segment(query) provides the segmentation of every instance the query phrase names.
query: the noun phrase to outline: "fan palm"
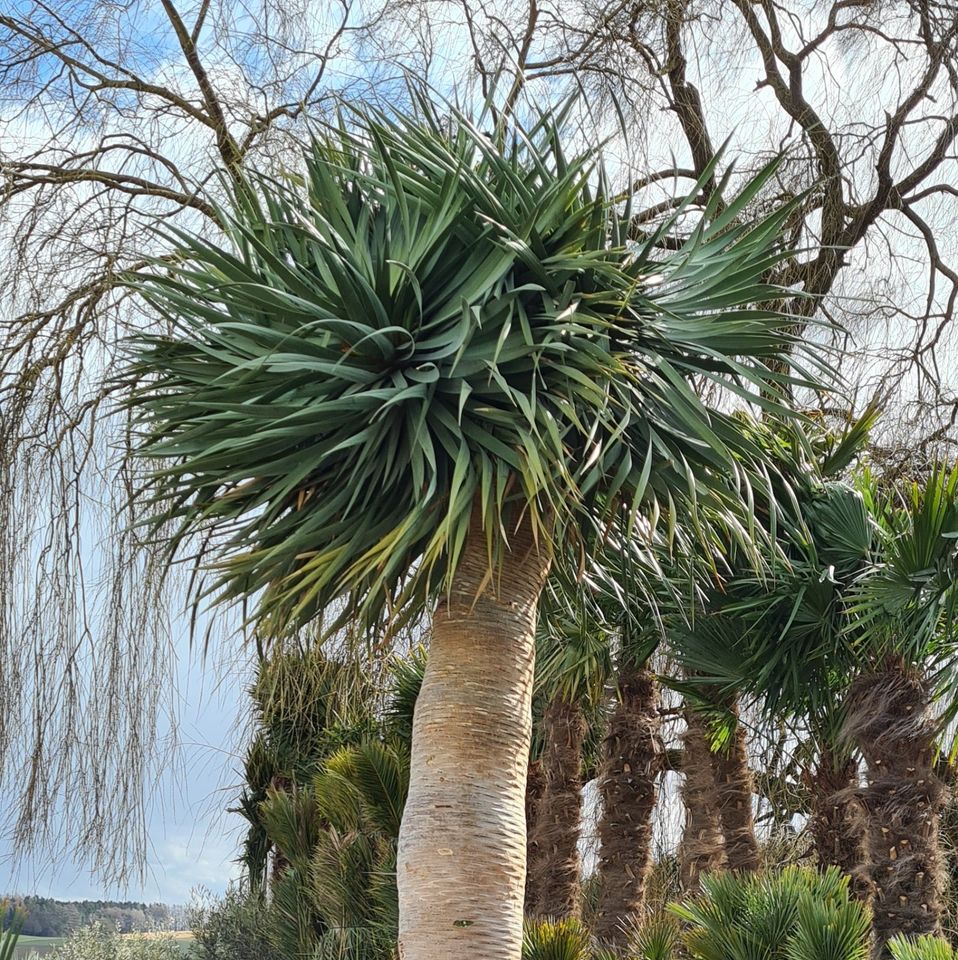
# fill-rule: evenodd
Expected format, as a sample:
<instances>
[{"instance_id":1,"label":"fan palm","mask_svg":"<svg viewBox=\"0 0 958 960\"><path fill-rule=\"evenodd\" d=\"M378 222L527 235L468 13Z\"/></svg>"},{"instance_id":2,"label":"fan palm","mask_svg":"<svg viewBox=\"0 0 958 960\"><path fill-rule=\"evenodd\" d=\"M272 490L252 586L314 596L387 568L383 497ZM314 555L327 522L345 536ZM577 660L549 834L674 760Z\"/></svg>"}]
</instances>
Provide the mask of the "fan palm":
<instances>
[{"instance_id":1,"label":"fan palm","mask_svg":"<svg viewBox=\"0 0 958 960\"><path fill-rule=\"evenodd\" d=\"M721 733L733 745L724 756L714 753L716 786L720 791L743 779L730 768L748 769L741 724L727 709L737 692L759 700L769 718L802 717L819 747L819 763L812 777L813 825L822 864L834 863L848 872L860 862L860 851L847 841L849 800L834 798L849 787L852 776L851 754L839 741L836 703L841 696L842 672L831 652L839 642L841 595L863 561L871 537L860 498L843 484L824 480L846 468L860 449L876 414L872 407L840 437L816 427L800 438L795 426L771 422L751 424L775 465L781 507L774 513L759 505L774 551L775 578L759 579L740 569L720 590L709 591L704 612L690 628L679 619L672 635L675 655L687 668L686 689L726 714ZM729 840L729 814L745 822L738 834L746 837L745 852L752 864L758 859L751 819L751 791L743 791L735 803L727 796L721 810L730 867L743 868ZM785 632L790 643L781 643Z\"/></svg>"},{"instance_id":2,"label":"fan palm","mask_svg":"<svg viewBox=\"0 0 958 960\"><path fill-rule=\"evenodd\" d=\"M958 668L958 637L954 621L958 588L958 470L938 469L903 493L887 490L865 471L857 480L857 489L836 481L813 486L802 495L804 523L790 532L789 565L763 588L748 578L730 586L727 604L681 643L682 655L713 682L735 686L759 697L769 714L802 717L818 746L818 764L810 779L813 790L812 828L821 859L857 875L860 895L874 890L875 951L881 956L888 938L899 933L934 933L940 925L943 872L937 825L945 794L934 768L937 737L953 706L935 712L934 699L954 690ZM854 749L864 758L867 786L858 792Z\"/></svg>"},{"instance_id":3,"label":"fan palm","mask_svg":"<svg viewBox=\"0 0 958 960\"><path fill-rule=\"evenodd\" d=\"M887 941L897 934L938 934L943 912L944 867L939 835L939 816L946 801L946 789L935 772L936 742L945 722L955 714L958 660L958 468L935 467L926 478L903 491L880 493L880 486L865 478L865 497L877 526L876 541L867 566L850 589L846 604L846 639L857 675L846 698L844 731L864 757L867 784L862 797L866 813L865 850L876 891L874 909L876 955L882 955ZM933 708L936 698L944 705L938 712Z\"/></svg>"},{"instance_id":4,"label":"fan palm","mask_svg":"<svg viewBox=\"0 0 958 960\"><path fill-rule=\"evenodd\" d=\"M252 599L254 622L266 638L319 616L373 626L433 610L432 641L414 722L411 782L399 848L400 945L405 960L517 960L521 946L525 853L524 805L537 602L554 556L585 549L611 518L647 510L679 523L707 501L712 514L734 516L719 475L745 478L758 455L730 416L703 403L691 386L694 376L768 407L788 382L818 383L821 368L805 369L779 315L759 305L782 293L763 280L780 259L779 236L788 208L748 221L744 212L774 170L767 169L737 196L723 200L729 180L700 208L690 196L657 234L640 244L630 242L631 209L612 198L595 148L573 156L564 151L561 113L497 127L492 134L459 113L441 117L425 102L417 117L354 116L313 143L303 176L280 182L256 175L221 216L226 235L216 242L176 233L173 257L132 281L169 325L168 332L141 340L129 371L139 423L139 449L152 466L143 494L172 550L194 544L193 560L216 557L209 595L221 600ZM659 243L684 226L685 242Z\"/></svg>"},{"instance_id":5,"label":"fan palm","mask_svg":"<svg viewBox=\"0 0 958 960\"><path fill-rule=\"evenodd\" d=\"M696 960L744 960L758 956L782 960L864 960L867 955L868 912L866 907L849 897L848 878L832 867L821 874L794 866L765 876L725 874L703 878L703 894L669 909L687 925L681 936L688 956Z\"/></svg>"},{"instance_id":6,"label":"fan palm","mask_svg":"<svg viewBox=\"0 0 958 960\"><path fill-rule=\"evenodd\" d=\"M729 581L721 598L715 597L691 630L674 630L674 652L688 670L686 684L703 699L732 691L758 701L766 720L799 722L811 738L803 753L817 755L804 760L812 805L810 824L820 863L837 865L849 873L859 870L863 853L851 827L850 790L856 774L850 750L840 737L841 702L849 681L847 658L842 659L842 595L863 561L870 537L860 498L844 484L833 484L800 494L806 521L820 532L797 543L780 527L779 543L790 555L788 567L779 569L774 579L760 581L746 575ZM857 557L849 556L850 563L837 563L822 541L822 520L828 515L840 520L849 539L855 530L862 532Z\"/></svg>"}]
</instances>

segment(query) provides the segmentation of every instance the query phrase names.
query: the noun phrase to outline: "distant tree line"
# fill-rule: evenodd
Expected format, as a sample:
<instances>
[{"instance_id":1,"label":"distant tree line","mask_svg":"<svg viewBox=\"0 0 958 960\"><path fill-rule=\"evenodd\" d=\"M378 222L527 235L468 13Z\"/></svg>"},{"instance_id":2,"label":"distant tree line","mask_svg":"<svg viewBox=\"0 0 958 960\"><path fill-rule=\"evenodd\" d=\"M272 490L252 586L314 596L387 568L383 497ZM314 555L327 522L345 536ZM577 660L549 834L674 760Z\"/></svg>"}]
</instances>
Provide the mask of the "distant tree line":
<instances>
[{"instance_id":1,"label":"distant tree line","mask_svg":"<svg viewBox=\"0 0 958 960\"><path fill-rule=\"evenodd\" d=\"M67 936L79 928L98 922L125 933L142 931L159 928L178 929L183 923L182 909L161 903L97 900L65 901L33 896L0 896L0 902L7 905L2 917L4 927L9 922L13 909L17 907L22 909L26 917L22 931L22 935L50 937Z\"/></svg>"}]
</instances>

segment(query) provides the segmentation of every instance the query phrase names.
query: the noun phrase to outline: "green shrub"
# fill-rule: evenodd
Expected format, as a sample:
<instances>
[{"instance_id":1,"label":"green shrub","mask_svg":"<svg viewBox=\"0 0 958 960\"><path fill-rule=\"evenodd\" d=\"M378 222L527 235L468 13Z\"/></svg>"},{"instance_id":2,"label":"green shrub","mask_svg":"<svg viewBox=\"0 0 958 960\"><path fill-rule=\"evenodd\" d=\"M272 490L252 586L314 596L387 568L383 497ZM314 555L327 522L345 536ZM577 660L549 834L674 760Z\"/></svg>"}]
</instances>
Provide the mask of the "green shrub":
<instances>
[{"instance_id":1,"label":"green shrub","mask_svg":"<svg viewBox=\"0 0 958 960\"><path fill-rule=\"evenodd\" d=\"M66 941L47 955L45 960L181 960L180 945L172 935L161 933L153 935L124 935L99 923L80 928L70 935Z\"/></svg>"},{"instance_id":2,"label":"green shrub","mask_svg":"<svg viewBox=\"0 0 958 960\"><path fill-rule=\"evenodd\" d=\"M208 894L200 894L189 909L189 922L194 936L194 954L201 960L287 960L273 945L270 935L273 923L270 909L259 895L245 893L231 887L221 899Z\"/></svg>"},{"instance_id":3,"label":"green shrub","mask_svg":"<svg viewBox=\"0 0 958 960\"><path fill-rule=\"evenodd\" d=\"M945 939L931 935L925 935L916 937L899 936L891 939L887 945L894 960L956 960L958 954Z\"/></svg>"},{"instance_id":4,"label":"green shrub","mask_svg":"<svg viewBox=\"0 0 958 960\"><path fill-rule=\"evenodd\" d=\"M680 934L679 925L674 917L666 914L659 914L649 919L637 929L629 944L629 952L630 960L672 960L675 954Z\"/></svg>"},{"instance_id":5,"label":"green shrub","mask_svg":"<svg viewBox=\"0 0 958 960\"><path fill-rule=\"evenodd\" d=\"M579 921L572 919L530 922L525 927L522 949L522 960L591 960L590 948L590 937L588 931Z\"/></svg>"},{"instance_id":6,"label":"green shrub","mask_svg":"<svg viewBox=\"0 0 958 960\"><path fill-rule=\"evenodd\" d=\"M870 918L867 908L849 896L848 878L832 867L821 873L805 868L790 866L780 871L759 876L750 875L716 874L702 878L703 895L669 909L688 926L681 938L686 951L694 960L861 960L867 958Z\"/></svg>"}]
</instances>

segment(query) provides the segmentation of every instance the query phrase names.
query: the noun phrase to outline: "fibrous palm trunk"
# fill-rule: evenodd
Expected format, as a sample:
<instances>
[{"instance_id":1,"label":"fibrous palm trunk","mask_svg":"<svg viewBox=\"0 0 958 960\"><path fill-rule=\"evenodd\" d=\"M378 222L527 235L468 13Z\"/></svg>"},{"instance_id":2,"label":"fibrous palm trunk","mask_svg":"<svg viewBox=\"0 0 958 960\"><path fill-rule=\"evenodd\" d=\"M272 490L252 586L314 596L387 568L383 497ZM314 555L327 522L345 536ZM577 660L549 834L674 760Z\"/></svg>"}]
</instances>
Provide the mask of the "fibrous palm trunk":
<instances>
[{"instance_id":1,"label":"fibrous palm trunk","mask_svg":"<svg viewBox=\"0 0 958 960\"><path fill-rule=\"evenodd\" d=\"M534 832L535 820L538 810L538 806L545 788L545 774L541 758L534 759L530 758L528 767L525 806L525 810L527 837L527 873L524 903L526 913L531 912L531 906L534 895L531 874L528 868L533 859Z\"/></svg>"},{"instance_id":2,"label":"fibrous palm trunk","mask_svg":"<svg viewBox=\"0 0 958 960\"><path fill-rule=\"evenodd\" d=\"M535 543L526 523L516 530L493 575L489 577L485 535L474 519L450 590L441 597L434 616L428 663L414 714L409 792L400 832L397 868L399 899L399 956L405 960L520 960L526 863L525 791L531 732L531 706L537 602L549 569L549 558Z\"/></svg>"},{"instance_id":3,"label":"fibrous palm trunk","mask_svg":"<svg viewBox=\"0 0 958 960\"><path fill-rule=\"evenodd\" d=\"M619 699L610 721L609 731L603 743L602 768L600 776L602 811L598 829L600 845L598 870L600 892L594 932L600 940L613 945L622 945L626 939L629 920L640 916L644 903L647 879L651 864L652 819L656 798L657 780L662 768L664 753L660 733L659 693L653 676L646 668L624 668L619 680Z\"/></svg>"},{"instance_id":4,"label":"fibrous palm trunk","mask_svg":"<svg viewBox=\"0 0 958 960\"><path fill-rule=\"evenodd\" d=\"M580 703L557 696L546 707L543 717L543 750L541 759L544 775L544 786L536 807L530 844L527 911L534 916L564 918L578 915L581 872L578 844L581 815L582 749L586 731L586 724Z\"/></svg>"},{"instance_id":5,"label":"fibrous palm trunk","mask_svg":"<svg viewBox=\"0 0 958 960\"><path fill-rule=\"evenodd\" d=\"M865 760L867 783L861 795L866 817L865 848L875 888L873 904L874 956L883 956L888 939L897 934L923 934L940 932L945 874L938 833L939 815L945 801L945 787L936 775L933 765L937 724L930 711L930 688L925 678L897 657L889 658L855 681L850 692L845 732L859 748Z\"/></svg>"},{"instance_id":6,"label":"fibrous palm trunk","mask_svg":"<svg viewBox=\"0 0 958 960\"><path fill-rule=\"evenodd\" d=\"M733 871L750 872L758 870L760 864L759 851L755 830L753 807L754 779L748 764L747 743L745 730L739 719L738 701L733 700L727 706L734 718L733 732L729 743L712 752L712 763L716 786L716 795L724 842L728 868Z\"/></svg>"},{"instance_id":7,"label":"fibrous palm trunk","mask_svg":"<svg viewBox=\"0 0 958 960\"><path fill-rule=\"evenodd\" d=\"M683 891L694 893L698 891L700 875L720 869L725 864L725 849L718 809L717 791L705 721L701 714L686 706L685 714L686 730L683 739L682 767L683 781L681 792L686 812L685 823L678 851L680 881Z\"/></svg>"},{"instance_id":8,"label":"fibrous palm trunk","mask_svg":"<svg viewBox=\"0 0 958 960\"><path fill-rule=\"evenodd\" d=\"M837 754L825 746L821 751L815 768L808 777L811 802L809 828L820 868L835 866L850 877L850 889L855 897L866 902L870 899L872 887L864 851L865 827L864 812L858 794L858 765L851 756Z\"/></svg>"}]
</instances>

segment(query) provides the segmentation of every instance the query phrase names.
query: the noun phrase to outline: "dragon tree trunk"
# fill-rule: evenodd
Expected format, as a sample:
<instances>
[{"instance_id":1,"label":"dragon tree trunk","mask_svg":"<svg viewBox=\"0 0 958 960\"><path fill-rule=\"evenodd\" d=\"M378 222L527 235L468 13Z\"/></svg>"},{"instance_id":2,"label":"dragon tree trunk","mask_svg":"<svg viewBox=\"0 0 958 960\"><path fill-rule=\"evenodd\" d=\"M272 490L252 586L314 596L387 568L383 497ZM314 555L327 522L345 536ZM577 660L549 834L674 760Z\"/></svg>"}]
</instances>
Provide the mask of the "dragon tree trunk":
<instances>
[{"instance_id":1,"label":"dragon tree trunk","mask_svg":"<svg viewBox=\"0 0 958 960\"><path fill-rule=\"evenodd\" d=\"M451 589L441 597L434 616L428 663L414 715L409 793L400 830L397 870L399 901L399 957L406 960L520 960L526 868L525 796L531 731L531 707L537 603L551 564L548 555L535 544L528 523L524 523L510 536L510 546L493 576L489 577L485 535L474 519Z\"/></svg>"}]
</instances>

